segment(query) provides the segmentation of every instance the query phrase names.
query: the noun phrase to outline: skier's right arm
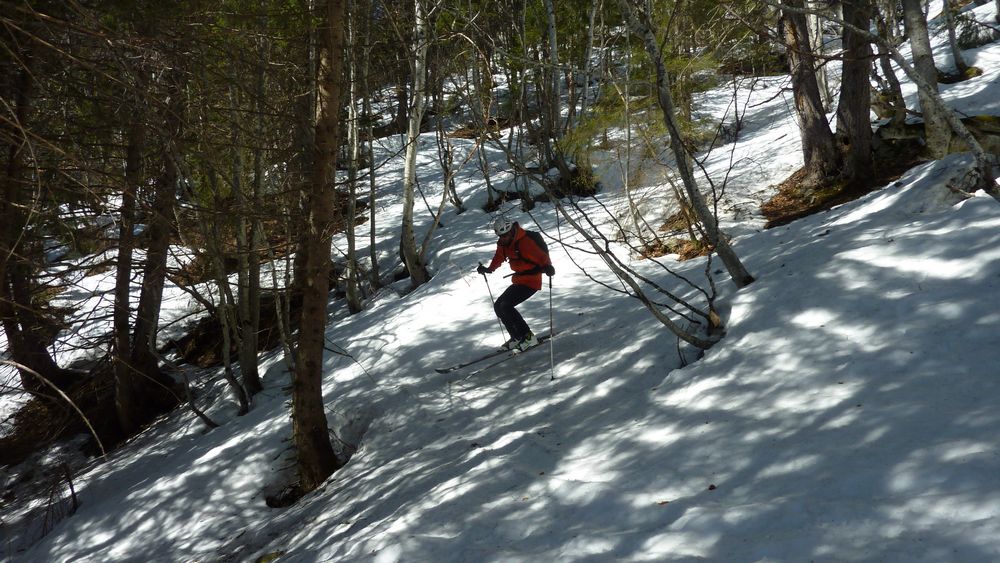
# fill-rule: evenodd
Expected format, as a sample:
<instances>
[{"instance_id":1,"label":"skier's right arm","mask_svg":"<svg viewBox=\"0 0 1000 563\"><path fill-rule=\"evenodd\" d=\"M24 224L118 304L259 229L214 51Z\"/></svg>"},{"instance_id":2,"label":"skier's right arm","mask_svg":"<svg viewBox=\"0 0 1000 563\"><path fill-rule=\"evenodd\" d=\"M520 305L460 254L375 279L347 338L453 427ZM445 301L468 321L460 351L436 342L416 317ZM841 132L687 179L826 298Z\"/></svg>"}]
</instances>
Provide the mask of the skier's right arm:
<instances>
[{"instance_id":1,"label":"skier's right arm","mask_svg":"<svg viewBox=\"0 0 1000 563\"><path fill-rule=\"evenodd\" d=\"M501 265L502 265L506 257L502 246L498 245L495 254L489 266L484 267L481 263L477 269L477 273L481 274L492 273Z\"/></svg>"}]
</instances>

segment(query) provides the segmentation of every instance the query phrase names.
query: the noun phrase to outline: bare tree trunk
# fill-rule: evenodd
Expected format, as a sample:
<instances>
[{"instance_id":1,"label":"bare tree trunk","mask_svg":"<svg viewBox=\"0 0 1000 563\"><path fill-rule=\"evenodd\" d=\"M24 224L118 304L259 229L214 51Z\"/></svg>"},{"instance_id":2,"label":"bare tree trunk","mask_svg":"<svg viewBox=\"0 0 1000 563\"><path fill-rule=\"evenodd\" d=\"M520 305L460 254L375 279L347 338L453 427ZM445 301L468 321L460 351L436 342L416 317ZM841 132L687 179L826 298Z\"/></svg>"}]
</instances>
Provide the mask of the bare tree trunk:
<instances>
[{"instance_id":1,"label":"bare tree trunk","mask_svg":"<svg viewBox=\"0 0 1000 563\"><path fill-rule=\"evenodd\" d=\"M948 32L950 48L952 52L954 62L958 73L964 76L969 68L962 54L961 49L958 44L954 11L952 4L952 0L944 0L943 10L945 15Z\"/></svg>"},{"instance_id":2,"label":"bare tree trunk","mask_svg":"<svg viewBox=\"0 0 1000 563\"><path fill-rule=\"evenodd\" d=\"M116 402L129 401L136 391L132 389L133 369L130 364L131 348L131 305L130 300L133 256L135 245L136 197L145 180L143 154L146 144L146 109L144 97L141 92L132 95L132 118L126 133L127 144L120 218L113 320L114 334L114 363ZM139 89L146 84L146 76L140 73L136 79ZM119 410L132 410L125 405Z\"/></svg>"},{"instance_id":3,"label":"bare tree trunk","mask_svg":"<svg viewBox=\"0 0 1000 563\"><path fill-rule=\"evenodd\" d=\"M373 123L367 85L367 70L364 78L365 90L363 111L367 121L367 139L365 143L367 159L370 167L368 175L369 181L369 236L370 282L373 292L381 286L377 241L377 220L376 176L374 172L375 167L374 142L374 127ZM367 69L367 61L364 66Z\"/></svg>"},{"instance_id":4,"label":"bare tree trunk","mask_svg":"<svg viewBox=\"0 0 1000 563\"><path fill-rule=\"evenodd\" d=\"M219 228L220 223L228 222L224 207L224 200L215 171L210 168L205 174L212 193L213 206L210 217L202 216L200 212L196 214L196 221L206 242L206 253L211 265L218 294L214 307L214 314L221 327L222 339L220 352L224 369L224 377L232 390L239 406L237 415L241 416L249 412L249 392L233 375L231 352L233 335L237 336L237 348L242 351L242 346L236 326L235 301L225 268L225 253L223 247L223 236ZM240 187L234 186L236 193L241 191ZM245 277L241 271L239 278ZM235 141L233 146L239 146Z\"/></svg>"},{"instance_id":5,"label":"bare tree trunk","mask_svg":"<svg viewBox=\"0 0 1000 563\"><path fill-rule=\"evenodd\" d=\"M247 189L243 181L244 174L240 111L240 98L236 87L237 79L233 68L230 90L232 141L233 148L231 190L233 197L235 219L232 223L236 239L235 251L237 263L237 290L234 298L225 270L225 251L219 226L220 222L230 223L214 171L208 171L215 203L213 216L206 222L212 226L209 233L204 221L199 222L206 232L208 252L215 268L216 281L220 294L217 316L221 324L224 339L222 355L227 381L234 382L231 363L231 341L235 338L238 356L241 360L241 380L253 386L253 390L236 382L234 389L240 404L240 416L249 411L249 398L262 389L257 372L256 343L250 354L243 336L246 331L252 340L256 336L255 331L243 329L252 323L249 293L251 273L250 268L250 244L247 231L248 221Z\"/></svg>"},{"instance_id":6,"label":"bare tree trunk","mask_svg":"<svg viewBox=\"0 0 1000 563\"><path fill-rule=\"evenodd\" d=\"M246 285L240 284L238 300L239 304L239 322L240 344L239 357L242 383L251 397L264 389L260 377L258 356L260 321L261 294L260 277L260 258L261 236L259 223L245 216L241 220L241 228L248 228L245 271L247 276ZM260 199L259 195L253 195L254 209L259 209ZM257 180L255 180L255 194L259 193L256 188ZM263 173L263 167L259 167L259 172Z\"/></svg>"},{"instance_id":7,"label":"bare tree trunk","mask_svg":"<svg viewBox=\"0 0 1000 563\"><path fill-rule=\"evenodd\" d=\"M557 27L553 0L544 0L547 18L547 24L549 59L549 68L547 85L549 90L548 100L548 108L549 120L548 131L551 139L557 139L561 137L561 108L560 65L558 52Z\"/></svg>"},{"instance_id":8,"label":"bare tree trunk","mask_svg":"<svg viewBox=\"0 0 1000 563\"><path fill-rule=\"evenodd\" d=\"M410 101L407 83L407 77L405 71L400 70L395 88L397 108L397 113L395 119L396 125L400 130L408 120L408 110Z\"/></svg>"},{"instance_id":9,"label":"bare tree trunk","mask_svg":"<svg viewBox=\"0 0 1000 563\"><path fill-rule=\"evenodd\" d=\"M627 0L618 0L619 5L633 31L643 40L646 50L656 67L657 73L657 88L658 102L662 111L665 124L670 134L670 139L678 170L684 184L687 195L700 221L705 227L706 236L721 258L735 285L741 289L755 280L746 269L730 246L726 237L719 229L716 218L698 188L676 120L667 72L660 44L652 30L649 13L637 11Z\"/></svg>"},{"instance_id":10,"label":"bare tree trunk","mask_svg":"<svg viewBox=\"0 0 1000 563\"><path fill-rule=\"evenodd\" d=\"M826 119L815 73L815 61L809 42L805 18L801 13L783 10L780 26L791 68L793 94L802 145L806 176L805 185L819 186L829 179L837 176L840 165L833 134ZM791 0L787 3L793 7L802 8L802 0Z\"/></svg>"},{"instance_id":11,"label":"bare tree trunk","mask_svg":"<svg viewBox=\"0 0 1000 563\"><path fill-rule=\"evenodd\" d=\"M631 71L633 63L632 56L631 35L626 35L625 40L625 62L623 70L624 74L623 88L618 92L622 102L625 131L624 156L619 152L618 162L620 167L623 186L627 198L629 209L629 215L637 235L641 237L642 233L639 210L634 201L631 170L633 143L633 131L631 101L632 97L631 90ZM678 196L678 203L682 203L682 199Z\"/></svg>"},{"instance_id":12,"label":"bare tree trunk","mask_svg":"<svg viewBox=\"0 0 1000 563\"><path fill-rule=\"evenodd\" d=\"M891 122L902 124L906 118L906 103L902 93L901 85L895 73L888 50L880 47L878 56L881 69L887 83L882 86L887 92L880 92L879 95L887 95L892 109L891 114ZM887 43L895 45L896 40L893 30L893 26L880 11L876 11L876 26L880 37Z\"/></svg>"},{"instance_id":13,"label":"bare tree trunk","mask_svg":"<svg viewBox=\"0 0 1000 563\"><path fill-rule=\"evenodd\" d=\"M337 220L335 191L333 181L339 138L339 120L343 71L345 0L326 0L319 34L319 49L318 110L315 131L315 147L311 179L308 228L305 237L306 260L296 364L292 385L292 402L293 441L297 451L297 464L300 488L306 492L313 490L340 467L330 441L322 390L324 347L329 287L330 250L333 231Z\"/></svg>"},{"instance_id":14,"label":"bare tree trunk","mask_svg":"<svg viewBox=\"0 0 1000 563\"><path fill-rule=\"evenodd\" d=\"M173 212L178 176L174 154L166 154L163 163L165 169L155 183L153 201L149 211L151 216L148 228L150 240L143 272L142 288L137 309L137 318L134 326L132 359L134 366L148 375L158 373L157 360L150 352L154 348L163 289L166 276L166 266L168 255L168 248L173 227ZM173 153L174 148L167 148L167 153Z\"/></svg>"},{"instance_id":15,"label":"bare tree trunk","mask_svg":"<svg viewBox=\"0 0 1000 563\"><path fill-rule=\"evenodd\" d=\"M547 112L548 116L547 134L543 140L552 157L552 162L560 172L560 177L568 184L572 175L566 156L558 144L564 135L564 123L561 116L561 108L562 90L560 86L560 61L558 52L557 25L553 0L545 0L549 54L548 66L549 72L547 84L548 96Z\"/></svg>"},{"instance_id":16,"label":"bare tree trunk","mask_svg":"<svg viewBox=\"0 0 1000 563\"><path fill-rule=\"evenodd\" d=\"M182 127L183 99L178 75L168 71L164 79L170 103L164 108L163 122L164 138L162 169L153 186L153 200L149 208L148 243L135 324L133 330L129 377L130 381L116 391L116 406L119 422L125 435L133 435L154 415L177 402L178 397L172 394L173 382L161 372L155 349L160 309L167 270L168 249L174 229L174 210L179 173L177 164Z\"/></svg>"},{"instance_id":17,"label":"bare tree trunk","mask_svg":"<svg viewBox=\"0 0 1000 563\"><path fill-rule=\"evenodd\" d=\"M455 182L454 149L451 142L446 133L444 120L437 120L436 142L438 149L438 160L442 170L443 180L443 188L446 196L450 202L456 209L460 213L464 211L464 206L458 194ZM443 107L443 91L438 91L435 96Z\"/></svg>"},{"instance_id":18,"label":"bare tree trunk","mask_svg":"<svg viewBox=\"0 0 1000 563\"><path fill-rule=\"evenodd\" d=\"M301 63L304 69L304 86L300 91L296 101L295 114L295 143L298 148L293 158L293 190L298 192L298 201L292 201L292 230L297 242L292 265L293 279L289 293L294 294L302 289L305 283L304 265L307 258L306 240L307 220L310 212L308 206L311 177L314 166L315 148L316 93L318 89L316 85L316 31L314 27L312 15L316 9L315 0L299 0L301 8L307 15L304 34L305 46L300 49Z\"/></svg>"},{"instance_id":19,"label":"bare tree trunk","mask_svg":"<svg viewBox=\"0 0 1000 563\"><path fill-rule=\"evenodd\" d=\"M938 71L935 65L927 27L926 17L922 11L920 0L903 0L904 21L907 34L909 38L913 55L913 66L922 79L937 91ZM932 158L939 159L947 155L952 133L940 108L932 100L929 93L922 88L918 93L925 126L925 137L929 154Z\"/></svg>"},{"instance_id":20,"label":"bare tree trunk","mask_svg":"<svg viewBox=\"0 0 1000 563\"><path fill-rule=\"evenodd\" d=\"M362 303L359 280L355 225L358 175L360 155L359 120L358 101L359 47L356 28L356 20L350 14L347 19L348 79L349 98L348 105L347 147L349 152L348 171L348 182L349 198L347 208L347 219L345 223L345 232L348 245L345 270L346 298L349 310L353 314L362 311ZM354 13L353 2L348 10L349 14Z\"/></svg>"},{"instance_id":21,"label":"bare tree trunk","mask_svg":"<svg viewBox=\"0 0 1000 563\"><path fill-rule=\"evenodd\" d=\"M421 123L424 109L426 62L428 47L428 25L425 12L421 0L415 0L414 48L411 61L413 81L411 106L409 116L403 174L404 188L404 204L400 244L403 260L411 279L412 286L417 287L431 279L425 265L421 261L414 234L414 212L416 185L416 160Z\"/></svg>"},{"instance_id":22,"label":"bare tree trunk","mask_svg":"<svg viewBox=\"0 0 1000 563\"><path fill-rule=\"evenodd\" d=\"M216 284L219 295L216 307L216 316L221 326L222 340L220 352L222 359L224 377L232 390L238 404L238 416L243 416L249 412L249 401L248 392L233 374L231 353L235 314L233 313L234 306L228 280L223 269L223 258L221 250L218 245L209 243L214 247L209 249L216 274ZM217 221L213 221L213 235L218 235Z\"/></svg>"},{"instance_id":23,"label":"bare tree trunk","mask_svg":"<svg viewBox=\"0 0 1000 563\"><path fill-rule=\"evenodd\" d=\"M29 267L17 260L12 260L6 269L6 274L0 281L0 317L4 331L7 337L9 354L17 365L23 390L37 392L45 389L44 382L40 381L34 373L40 374L60 388L66 389L70 384L69 372L59 367L49 352L44 342L40 340L35 313L31 310L30 295L26 282L32 274ZM0 244L0 251L4 250Z\"/></svg>"},{"instance_id":24,"label":"bare tree trunk","mask_svg":"<svg viewBox=\"0 0 1000 563\"><path fill-rule=\"evenodd\" d=\"M849 182L862 182L871 180L874 173L871 152L872 132L870 118L871 100L870 73L872 66L872 52L869 40L864 36L855 32L852 28L869 29L871 21L871 0L854 0L842 4L844 21L851 25L843 27L843 48L844 56L841 91L837 111L837 139L840 144L844 166L840 175Z\"/></svg>"},{"instance_id":25,"label":"bare tree trunk","mask_svg":"<svg viewBox=\"0 0 1000 563\"><path fill-rule=\"evenodd\" d=\"M260 279L260 255L261 240L260 223L250 217L254 209L260 209L260 179L263 174L263 168L258 154L255 158L255 176L250 208L241 214L237 230L241 235L239 255L242 257L240 267L242 274L238 282L238 308L239 355L241 378L244 386L251 397L264 389L260 377L258 356L260 321L261 294Z\"/></svg>"},{"instance_id":26,"label":"bare tree trunk","mask_svg":"<svg viewBox=\"0 0 1000 563\"><path fill-rule=\"evenodd\" d=\"M5 65L0 68L11 73L6 79L11 80L14 120L3 122L0 137L7 141L6 164L0 187L0 216L3 224L0 228L0 316L12 359L17 363L23 389L30 391L42 391L46 385L36 377L36 373L64 388L69 384L68 372L58 367L41 338L40 320L31 299L31 281L34 276L28 253L28 210L33 204L29 195L32 188L26 177L24 162L29 143L26 131L32 100L33 80L32 75L33 57L31 52L20 52L22 66L18 72Z\"/></svg>"},{"instance_id":27,"label":"bare tree trunk","mask_svg":"<svg viewBox=\"0 0 1000 563\"><path fill-rule=\"evenodd\" d=\"M976 160L976 166L974 184L985 190L996 199L1000 199L1000 186L993 179L992 169L997 157L987 153L965 126L955 112L950 109L939 94L936 80L928 80L903 57L895 46L866 29L854 28L855 32L868 36L869 40L879 44L917 87L922 99L921 103L932 109L936 117L940 118L949 129L946 134L957 136L961 142L970 148ZM769 0L760 0L761 2L779 9L802 13L801 7L795 8ZM927 24L916 5L918 16L914 23L918 28L921 23ZM928 117L925 109L925 127L929 126L926 121ZM850 25L841 20L841 25Z\"/></svg>"},{"instance_id":28,"label":"bare tree trunk","mask_svg":"<svg viewBox=\"0 0 1000 563\"><path fill-rule=\"evenodd\" d=\"M267 24L266 3L261 1L258 22L260 32L255 83L254 103L255 115L254 129L256 142L253 151L253 177L250 197L241 191L237 193L238 213L238 223L236 227L239 265L239 274L237 299L238 311L239 355L241 378L244 389L251 398L264 389L260 379L258 356L260 317L260 255L261 237L259 222L250 217L260 209L264 174L262 139L264 135L264 101L266 93L266 67L267 45L265 41Z\"/></svg>"},{"instance_id":29,"label":"bare tree trunk","mask_svg":"<svg viewBox=\"0 0 1000 563\"><path fill-rule=\"evenodd\" d=\"M813 48L815 54L822 56L825 50L823 27L823 18L817 13L811 13L807 15L807 22L809 33L810 44ZM832 108L833 99L828 79L827 68L825 64L819 64L816 69L816 79L825 112ZM811 9L818 10L822 10L823 6L827 2L822 2L815 0L808 0L808 4Z\"/></svg>"},{"instance_id":30,"label":"bare tree trunk","mask_svg":"<svg viewBox=\"0 0 1000 563\"><path fill-rule=\"evenodd\" d=\"M288 373L295 374L295 357L293 349L290 324L291 324L290 306L287 292L282 292L278 288L283 287L287 289L291 286L290 257L286 253L282 283L280 285L277 273L277 267L271 267L271 284L274 289L273 293L274 297L275 324L278 326L280 344L283 352L283 357ZM276 266L278 261L271 245L267 245L268 258L270 262ZM290 238L292 229L289 225L285 227ZM291 219L285 222L290 223Z\"/></svg>"},{"instance_id":31,"label":"bare tree trunk","mask_svg":"<svg viewBox=\"0 0 1000 563\"><path fill-rule=\"evenodd\" d=\"M369 167L368 180L369 196L368 200L369 208L369 256L370 262L369 281L372 292L377 291L380 286L380 271L378 259L376 218L376 182L374 154L374 121L372 117L371 98L369 85L370 53L371 22L373 18L370 12L363 17L364 54L360 63L360 95L362 102L362 113L366 125L365 156ZM371 5L368 10L373 10L375 5Z\"/></svg>"},{"instance_id":32,"label":"bare tree trunk","mask_svg":"<svg viewBox=\"0 0 1000 563\"><path fill-rule=\"evenodd\" d=\"M592 0L588 16L587 40L583 64L584 73L580 109L578 114L577 123L584 118L589 105L590 91L590 84L593 78L591 59L593 55L596 16L601 4L601 0Z\"/></svg>"}]
</instances>

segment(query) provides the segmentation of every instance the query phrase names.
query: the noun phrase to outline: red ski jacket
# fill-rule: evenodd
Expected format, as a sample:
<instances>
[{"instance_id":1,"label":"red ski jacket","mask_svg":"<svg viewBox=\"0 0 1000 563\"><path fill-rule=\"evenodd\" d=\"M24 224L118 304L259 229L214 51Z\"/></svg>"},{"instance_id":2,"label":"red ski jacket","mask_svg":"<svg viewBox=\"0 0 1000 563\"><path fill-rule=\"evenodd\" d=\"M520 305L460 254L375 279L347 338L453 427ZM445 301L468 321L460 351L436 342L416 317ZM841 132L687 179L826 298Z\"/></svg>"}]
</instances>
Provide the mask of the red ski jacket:
<instances>
[{"instance_id":1,"label":"red ski jacket","mask_svg":"<svg viewBox=\"0 0 1000 563\"><path fill-rule=\"evenodd\" d=\"M534 269L538 267L550 265L551 261L548 255L528 236L520 225L515 223L512 228L514 235L510 243L505 246L498 241L496 252L488 268L491 272L497 269L505 260L509 260L510 266L515 273L512 279L512 283L529 287L537 291L542 288L542 275L540 270L530 273L523 273Z\"/></svg>"}]
</instances>

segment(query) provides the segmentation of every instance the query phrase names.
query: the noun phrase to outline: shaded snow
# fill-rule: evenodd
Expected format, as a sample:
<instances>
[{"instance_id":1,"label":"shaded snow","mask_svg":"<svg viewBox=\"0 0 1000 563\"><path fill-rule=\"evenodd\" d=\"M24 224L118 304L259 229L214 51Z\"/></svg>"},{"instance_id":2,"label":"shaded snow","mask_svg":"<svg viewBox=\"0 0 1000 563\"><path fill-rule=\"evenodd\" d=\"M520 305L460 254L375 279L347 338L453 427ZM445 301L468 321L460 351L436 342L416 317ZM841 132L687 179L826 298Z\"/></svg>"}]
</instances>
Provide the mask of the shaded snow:
<instances>
[{"instance_id":1,"label":"shaded snow","mask_svg":"<svg viewBox=\"0 0 1000 563\"><path fill-rule=\"evenodd\" d=\"M82 507L26 552L18 552L38 522L19 512L4 515L6 558L19 561L252 560L265 553L284 552L288 561L807 561L987 561L1000 559L999 336L1000 204L981 193L965 200L947 186L970 165L967 155L919 166L888 187L850 204L763 233L754 206L733 205L724 221L738 233L733 246L758 281L738 292L721 275L717 278L728 334L701 359L670 336L637 302L589 280L583 270L608 282L599 259L581 250L552 244L557 275L553 279L554 342L472 378L433 371L502 342L485 283L473 268L493 254L489 216L479 211L447 215L434 243L432 281L406 296L388 292L359 315L348 316L342 304L332 304L329 340L354 356L327 354L327 417L343 439L360 447L352 459L320 489L289 509L269 510L262 497L277 486L290 468L287 374L278 353L266 354L262 368L266 389L247 416L237 418L216 373L201 373L197 382L221 427L206 434L189 413L176 412L101 463L93 463L75 479ZM761 199L796 166L796 129L781 99L772 97L749 112L747 129L732 150L736 169L729 191L735 202ZM391 258L401 165L380 175L380 245ZM511 209L511 216L581 248L578 237L543 203L530 216ZM549 322L547 289L522 306L530 325L541 331ZM995 78L965 83L962 99L997 99ZM690 298L693 293L652 264L637 261L632 266ZM459 175L459 188L468 198L484 189L479 173L470 165ZM420 173L431 202L439 195L440 175L428 157ZM704 282L704 260L668 265L689 279ZM718 181L731 157L719 151L705 162ZM599 199L612 208L621 198L612 185ZM706 107L724 107L725 92L706 95ZM494 298L507 283L498 273L489 278ZM977 50L979 58L999 57L997 44Z\"/></svg>"}]
</instances>

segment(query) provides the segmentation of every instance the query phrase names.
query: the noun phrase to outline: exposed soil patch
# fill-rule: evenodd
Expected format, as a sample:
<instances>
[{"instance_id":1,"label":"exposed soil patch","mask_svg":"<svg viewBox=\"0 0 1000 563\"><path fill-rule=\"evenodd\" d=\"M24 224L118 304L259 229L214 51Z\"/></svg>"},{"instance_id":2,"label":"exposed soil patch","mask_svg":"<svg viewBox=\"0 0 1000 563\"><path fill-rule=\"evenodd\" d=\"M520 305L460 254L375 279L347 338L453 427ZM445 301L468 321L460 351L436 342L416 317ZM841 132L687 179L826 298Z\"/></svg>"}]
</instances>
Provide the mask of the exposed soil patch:
<instances>
[{"instance_id":1,"label":"exposed soil patch","mask_svg":"<svg viewBox=\"0 0 1000 563\"><path fill-rule=\"evenodd\" d=\"M644 246L639 253L640 257L649 259L656 258L670 254L676 254L679 261L683 261L705 255L711 252L713 247L701 240L692 240L688 238L673 237L675 238L660 238Z\"/></svg>"},{"instance_id":2,"label":"exposed soil patch","mask_svg":"<svg viewBox=\"0 0 1000 563\"><path fill-rule=\"evenodd\" d=\"M862 183L833 185L816 193L807 194L802 185L805 174L804 169L799 169L778 185L778 193L760 207L767 222L764 228L770 228L787 224L793 221L859 198L896 180L905 172L921 162L919 147L907 147L891 158L881 159L876 155L875 175L870 181Z\"/></svg>"}]
</instances>

